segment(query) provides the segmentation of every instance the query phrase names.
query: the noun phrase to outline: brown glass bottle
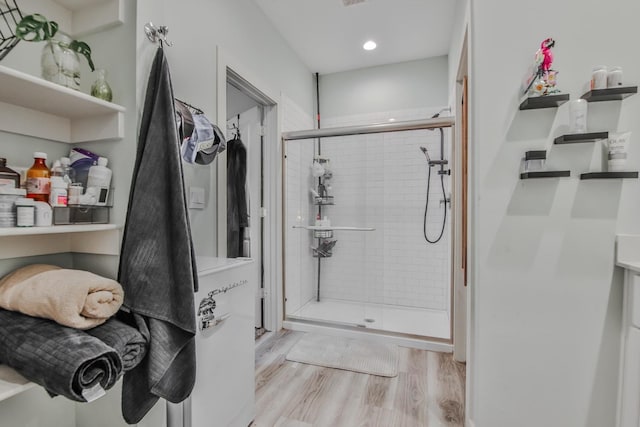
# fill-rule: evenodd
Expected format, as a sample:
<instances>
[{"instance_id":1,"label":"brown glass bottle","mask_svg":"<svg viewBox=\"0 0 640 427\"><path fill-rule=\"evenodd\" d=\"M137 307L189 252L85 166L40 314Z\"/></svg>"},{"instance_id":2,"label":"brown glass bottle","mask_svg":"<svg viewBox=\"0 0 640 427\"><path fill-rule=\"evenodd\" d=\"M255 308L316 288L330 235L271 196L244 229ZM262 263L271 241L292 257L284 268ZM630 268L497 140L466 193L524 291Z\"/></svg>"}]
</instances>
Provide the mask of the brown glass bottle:
<instances>
[{"instance_id":1,"label":"brown glass bottle","mask_svg":"<svg viewBox=\"0 0 640 427\"><path fill-rule=\"evenodd\" d=\"M0 158L0 186L12 186L15 188L20 188L20 174L7 167L6 166L6 158Z\"/></svg>"},{"instance_id":2,"label":"brown glass bottle","mask_svg":"<svg viewBox=\"0 0 640 427\"><path fill-rule=\"evenodd\" d=\"M46 164L47 154L42 152L34 152L34 162L31 168L27 172L27 197L39 201L48 202L50 190L50 171Z\"/></svg>"}]
</instances>

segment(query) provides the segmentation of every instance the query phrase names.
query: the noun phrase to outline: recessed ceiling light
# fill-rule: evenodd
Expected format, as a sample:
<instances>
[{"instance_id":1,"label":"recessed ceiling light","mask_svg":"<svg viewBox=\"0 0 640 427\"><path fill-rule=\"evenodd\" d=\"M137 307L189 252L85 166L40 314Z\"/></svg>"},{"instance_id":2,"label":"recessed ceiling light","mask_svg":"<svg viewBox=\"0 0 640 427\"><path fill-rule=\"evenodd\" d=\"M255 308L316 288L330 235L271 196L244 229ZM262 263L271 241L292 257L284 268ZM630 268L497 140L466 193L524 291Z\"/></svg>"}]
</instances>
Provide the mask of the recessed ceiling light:
<instances>
[{"instance_id":1,"label":"recessed ceiling light","mask_svg":"<svg viewBox=\"0 0 640 427\"><path fill-rule=\"evenodd\" d=\"M367 50L372 50L376 48L377 46L377 45L374 41L370 40L366 42L365 42L363 46L364 49Z\"/></svg>"},{"instance_id":2,"label":"recessed ceiling light","mask_svg":"<svg viewBox=\"0 0 640 427\"><path fill-rule=\"evenodd\" d=\"M388 120L389 122L393 122L397 119L393 118L389 118Z\"/></svg>"}]
</instances>

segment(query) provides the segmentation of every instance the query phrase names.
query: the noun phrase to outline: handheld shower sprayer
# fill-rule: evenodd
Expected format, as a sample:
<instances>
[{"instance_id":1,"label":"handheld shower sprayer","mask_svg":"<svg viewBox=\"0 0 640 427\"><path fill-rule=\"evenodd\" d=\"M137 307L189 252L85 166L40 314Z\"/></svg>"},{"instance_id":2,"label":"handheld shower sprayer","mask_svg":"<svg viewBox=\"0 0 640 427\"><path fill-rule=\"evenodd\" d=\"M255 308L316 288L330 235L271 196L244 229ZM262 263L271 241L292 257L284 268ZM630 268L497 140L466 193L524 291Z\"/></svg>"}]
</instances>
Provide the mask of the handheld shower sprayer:
<instances>
[{"instance_id":1,"label":"handheld shower sprayer","mask_svg":"<svg viewBox=\"0 0 640 427\"><path fill-rule=\"evenodd\" d=\"M431 162L431 160L429 156L428 152L426 148L422 146L419 146L420 150L422 151L426 158L429 163Z\"/></svg>"}]
</instances>

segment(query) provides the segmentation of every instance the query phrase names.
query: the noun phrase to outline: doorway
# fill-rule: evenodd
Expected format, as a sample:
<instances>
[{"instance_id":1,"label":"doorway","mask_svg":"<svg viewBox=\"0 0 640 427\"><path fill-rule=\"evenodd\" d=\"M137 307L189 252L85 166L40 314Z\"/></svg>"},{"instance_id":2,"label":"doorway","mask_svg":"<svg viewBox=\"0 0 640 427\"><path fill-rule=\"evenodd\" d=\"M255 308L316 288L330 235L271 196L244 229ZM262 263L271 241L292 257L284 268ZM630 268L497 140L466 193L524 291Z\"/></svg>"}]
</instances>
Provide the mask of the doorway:
<instances>
[{"instance_id":1,"label":"doorway","mask_svg":"<svg viewBox=\"0 0 640 427\"><path fill-rule=\"evenodd\" d=\"M274 320L275 314L271 289L275 286L273 262L268 255L275 233L272 229L273 220L268 214L274 204L269 177L275 174L270 161L274 149L272 142L277 136L276 119L276 103L232 68L226 65L218 81L218 92L221 97L218 108L218 115L224 117L227 146L227 150L218 166L218 256L240 256L252 258L251 282L256 284L254 289L256 337L267 331L275 330ZM234 144L240 144L245 153L246 179L244 187L248 221L248 226L241 228L239 236L229 232L227 228L227 194L228 190L227 167L228 155L235 151L229 148ZM230 254L228 246L230 240L239 242L239 250Z\"/></svg>"}]
</instances>

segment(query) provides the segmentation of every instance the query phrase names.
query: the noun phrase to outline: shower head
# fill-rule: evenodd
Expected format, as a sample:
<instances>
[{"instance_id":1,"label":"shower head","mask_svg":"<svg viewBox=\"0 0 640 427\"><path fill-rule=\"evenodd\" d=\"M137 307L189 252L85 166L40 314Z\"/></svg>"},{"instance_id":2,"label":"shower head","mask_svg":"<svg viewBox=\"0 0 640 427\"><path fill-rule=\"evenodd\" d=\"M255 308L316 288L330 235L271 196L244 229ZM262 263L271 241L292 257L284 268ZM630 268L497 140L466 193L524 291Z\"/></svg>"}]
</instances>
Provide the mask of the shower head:
<instances>
[{"instance_id":1,"label":"shower head","mask_svg":"<svg viewBox=\"0 0 640 427\"><path fill-rule=\"evenodd\" d=\"M422 151L426 158L428 162L431 162L431 160L429 156L428 152L426 148L422 146L419 146L420 150Z\"/></svg>"}]
</instances>

